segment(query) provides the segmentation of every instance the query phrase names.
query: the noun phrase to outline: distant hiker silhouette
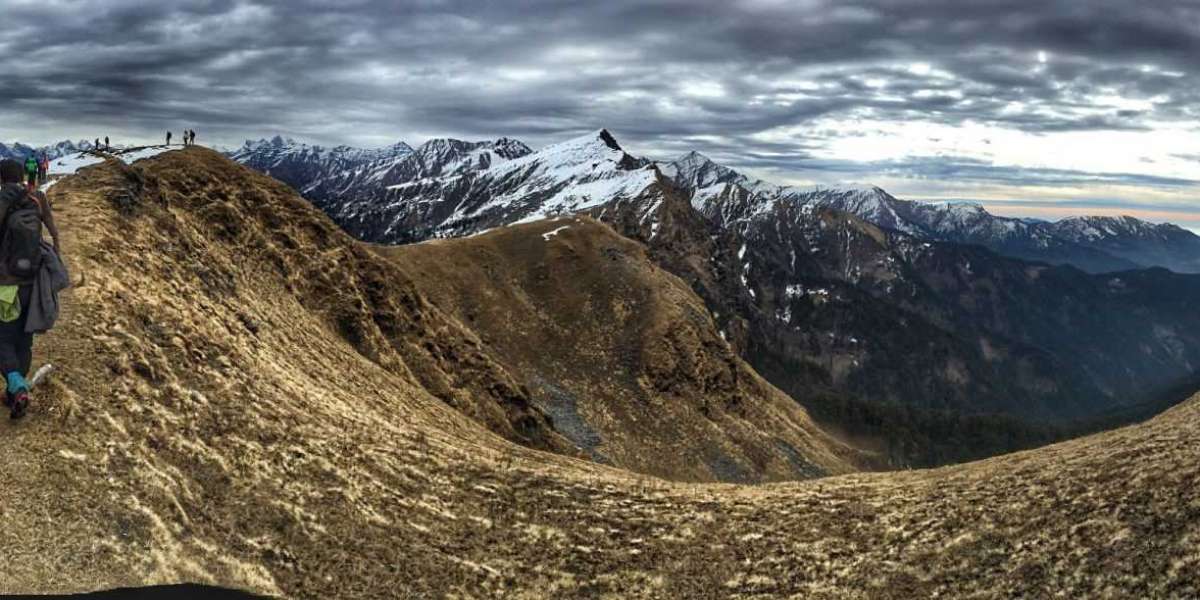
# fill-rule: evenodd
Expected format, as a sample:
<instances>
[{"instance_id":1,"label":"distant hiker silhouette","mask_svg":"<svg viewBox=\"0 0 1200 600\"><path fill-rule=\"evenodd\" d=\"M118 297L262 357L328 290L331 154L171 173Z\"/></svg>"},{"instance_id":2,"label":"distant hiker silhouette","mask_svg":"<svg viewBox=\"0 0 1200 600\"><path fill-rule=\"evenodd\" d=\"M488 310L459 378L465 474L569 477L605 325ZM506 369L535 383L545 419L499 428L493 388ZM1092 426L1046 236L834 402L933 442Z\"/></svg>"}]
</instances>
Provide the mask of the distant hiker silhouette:
<instances>
[{"instance_id":1,"label":"distant hiker silhouette","mask_svg":"<svg viewBox=\"0 0 1200 600\"><path fill-rule=\"evenodd\" d=\"M29 405L30 384L27 380L32 362L33 335L50 330L58 316L58 292L67 287L69 279L60 257L61 245L49 202L44 194L21 187L22 167L16 160L0 160L0 247L0 370L6 385L4 401L13 419L23 417ZM53 240L52 246L46 244L41 237L43 224L48 229Z\"/></svg>"},{"instance_id":2,"label":"distant hiker silhouette","mask_svg":"<svg viewBox=\"0 0 1200 600\"><path fill-rule=\"evenodd\" d=\"M49 159L44 152L38 159L38 173L37 177L40 185L46 183L48 179Z\"/></svg>"},{"instance_id":3,"label":"distant hiker silhouette","mask_svg":"<svg viewBox=\"0 0 1200 600\"><path fill-rule=\"evenodd\" d=\"M104 141L104 146L106 151L110 151L110 141L108 136L105 136Z\"/></svg>"},{"instance_id":4,"label":"distant hiker silhouette","mask_svg":"<svg viewBox=\"0 0 1200 600\"><path fill-rule=\"evenodd\" d=\"M101 138L96 138L93 148L94 151L99 151L101 150L100 139Z\"/></svg>"},{"instance_id":5,"label":"distant hiker silhouette","mask_svg":"<svg viewBox=\"0 0 1200 600\"><path fill-rule=\"evenodd\" d=\"M187 134L189 138L189 145L195 145L195 138L196 134L194 130L188 130Z\"/></svg>"},{"instance_id":6,"label":"distant hiker silhouette","mask_svg":"<svg viewBox=\"0 0 1200 600\"><path fill-rule=\"evenodd\" d=\"M169 130L166 134L166 145L168 146L171 144L172 134Z\"/></svg>"}]
</instances>

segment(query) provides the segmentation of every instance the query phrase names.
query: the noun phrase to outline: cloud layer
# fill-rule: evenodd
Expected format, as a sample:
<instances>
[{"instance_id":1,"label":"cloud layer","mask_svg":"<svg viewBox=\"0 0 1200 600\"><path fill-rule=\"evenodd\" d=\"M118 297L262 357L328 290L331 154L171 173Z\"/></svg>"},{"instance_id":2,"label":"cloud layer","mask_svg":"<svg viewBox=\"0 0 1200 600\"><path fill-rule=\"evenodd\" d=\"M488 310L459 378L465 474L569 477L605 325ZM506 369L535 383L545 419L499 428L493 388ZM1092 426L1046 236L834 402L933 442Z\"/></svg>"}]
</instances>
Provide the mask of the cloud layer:
<instances>
[{"instance_id":1,"label":"cloud layer","mask_svg":"<svg viewBox=\"0 0 1200 600\"><path fill-rule=\"evenodd\" d=\"M1195 201L1200 162L1200 7L1193 2L895 0L884 2L814 0L522 2L219 0L159 3L123 0L0 1L5 23L0 50L6 57L6 85L0 87L5 116L0 138L37 142L102 135L156 139L162 130L195 127L205 140L228 143L279 132L313 141L373 146L445 136L473 139L512 136L536 146L603 125L633 150L660 157L695 149L764 177L790 182L886 179L917 196L1029 193L1079 199L1120 191L1134 209L1142 201L1183 206Z\"/></svg>"}]
</instances>

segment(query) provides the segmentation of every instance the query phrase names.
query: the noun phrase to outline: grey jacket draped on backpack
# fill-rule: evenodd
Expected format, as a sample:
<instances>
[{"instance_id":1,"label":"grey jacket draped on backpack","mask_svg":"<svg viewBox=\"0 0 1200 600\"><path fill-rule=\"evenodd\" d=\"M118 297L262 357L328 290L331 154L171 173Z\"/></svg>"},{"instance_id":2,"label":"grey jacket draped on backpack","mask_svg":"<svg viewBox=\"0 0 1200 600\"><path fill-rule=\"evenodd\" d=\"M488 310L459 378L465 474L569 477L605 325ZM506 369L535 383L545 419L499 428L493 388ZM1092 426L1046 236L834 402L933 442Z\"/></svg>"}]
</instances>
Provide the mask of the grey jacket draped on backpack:
<instances>
[{"instance_id":1,"label":"grey jacket draped on backpack","mask_svg":"<svg viewBox=\"0 0 1200 600\"><path fill-rule=\"evenodd\" d=\"M26 333L44 333L53 327L59 315L59 292L69 287L69 274L63 262L50 244L41 242L42 264L33 281L25 329Z\"/></svg>"}]
</instances>

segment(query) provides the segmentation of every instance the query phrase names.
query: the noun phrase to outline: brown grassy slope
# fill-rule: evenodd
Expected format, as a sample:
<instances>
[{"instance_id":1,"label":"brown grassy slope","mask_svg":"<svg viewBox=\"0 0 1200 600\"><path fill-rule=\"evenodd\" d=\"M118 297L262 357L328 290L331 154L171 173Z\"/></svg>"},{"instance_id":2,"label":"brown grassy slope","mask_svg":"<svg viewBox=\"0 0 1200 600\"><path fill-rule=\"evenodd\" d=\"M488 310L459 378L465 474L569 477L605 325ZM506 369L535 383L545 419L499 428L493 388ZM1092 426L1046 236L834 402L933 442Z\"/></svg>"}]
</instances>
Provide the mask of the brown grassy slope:
<instances>
[{"instance_id":1,"label":"brown grassy slope","mask_svg":"<svg viewBox=\"0 0 1200 600\"><path fill-rule=\"evenodd\" d=\"M556 428L604 463L671 479L702 481L788 480L846 471L854 453L822 433L796 403L760 378L726 345L701 300L682 281L651 263L642 247L589 217L573 217L503 228L471 238L379 249L409 272L423 294L476 332L501 363L531 389L534 404L552 417Z\"/></svg>"},{"instance_id":2,"label":"brown grassy slope","mask_svg":"<svg viewBox=\"0 0 1200 600\"><path fill-rule=\"evenodd\" d=\"M235 168L195 148L142 162L173 203L164 215L121 218L109 201L120 182L110 166L92 169L52 189L74 268L87 272L87 283L70 293L60 328L38 341L38 353L64 365L59 377L38 393L30 418L0 431L0 546L6 553L0 592L65 591L182 580L210 582L296 597L713 597L912 598L939 594L952 597L1197 597L1200 565L1200 397L1142 425L979 463L929 471L841 476L809 482L750 487L666 483L507 443L405 378L382 368L332 332L274 268L199 230L205 193L183 182L213 167L220 173ZM205 281L225 273L238 283L232 292L214 295ZM257 319L255 334L236 312ZM165 235L160 219L179 222Z\"/></svg>"}]
</instances>

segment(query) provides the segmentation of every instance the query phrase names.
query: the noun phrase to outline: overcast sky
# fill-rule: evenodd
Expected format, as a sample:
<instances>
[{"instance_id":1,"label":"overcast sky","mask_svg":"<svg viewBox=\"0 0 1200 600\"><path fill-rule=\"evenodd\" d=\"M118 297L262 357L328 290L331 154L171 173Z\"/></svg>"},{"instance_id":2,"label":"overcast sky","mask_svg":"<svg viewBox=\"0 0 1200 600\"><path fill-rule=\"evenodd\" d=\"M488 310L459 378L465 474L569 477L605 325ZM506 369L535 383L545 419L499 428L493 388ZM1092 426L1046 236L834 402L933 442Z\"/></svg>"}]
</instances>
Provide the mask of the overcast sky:
<instances>
[{"instance_id":1,"label":"overcast sky","mask_svg":"<svg viewBox=\"0 0 1200 600\"><path fill-rule=\"evenodd\" d=\"M661 159L695 149L731 166L779 183L875 183L906 199L978 199L996 212L1049 217L1083 213L1126 213L1200 227L1200 3L1194 0L1100 1L837 0L505 2L284 1L0 0L0 44L6 81L0 88L0 141L36 143L110 135L117 141L158 139L165 129L196 128L201 142L230 145L279 133L307 142L379 146L403 140L415 145L432 137L520 138L534 147L600 127L609 128L630 152Z\"/></svg>"}]
</instances>

